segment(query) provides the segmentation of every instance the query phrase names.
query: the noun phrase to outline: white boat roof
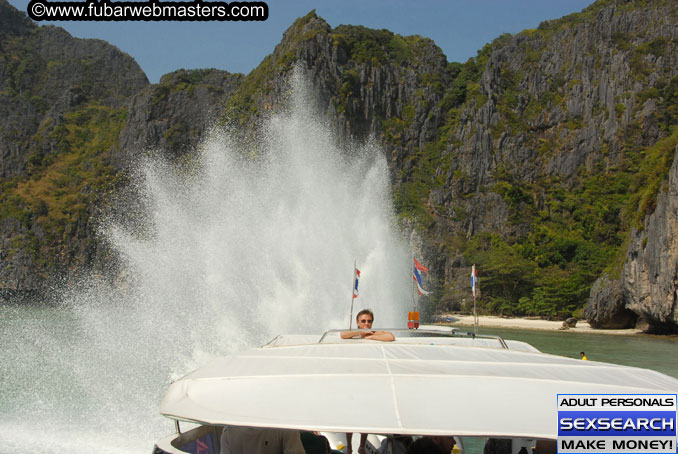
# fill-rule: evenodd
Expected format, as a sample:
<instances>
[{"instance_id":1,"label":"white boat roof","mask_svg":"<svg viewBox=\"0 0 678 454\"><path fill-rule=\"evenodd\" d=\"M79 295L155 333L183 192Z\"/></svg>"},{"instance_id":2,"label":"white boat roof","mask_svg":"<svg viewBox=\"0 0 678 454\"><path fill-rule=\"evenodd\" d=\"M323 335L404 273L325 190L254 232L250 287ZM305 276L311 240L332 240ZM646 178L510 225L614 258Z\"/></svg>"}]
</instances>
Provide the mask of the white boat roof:
<instances>
[{"instance_id":1,"label":"white boat roof","mask_svg":"<svg viewBox=\"0 0 678 454\"><path fill-rule=\"evenodd\" d=\"M401 344L421 344L436 345L445 344L462 345L480 347L488 347L501 348L501 344L498 337L448 337L440 336L435 338L427 337L408 337L404 338L398 337L395 342ZM324 340L322 335L293 334L278 336L265 345L265 347L313 344L323 341L330 342L372 343L372 341L361 339L341 340L338 335L331 339ZM538 352L539 350L526 342L511 340L503 340L511 350L517 350Z\"/></svg>"},{"instance_id":2,"label":"white boat roof","mask_svg":"<svg viewBox=\"0 0 678 454\"><path fill-rule=\"evenodd\" d=\"M382 434L485 436L536 438L557 438L556 394L617 394L678 393L678 379L654 371L591 361L584 361L540 353L528 344L507 340L508 349L486 344L488 340L432 337L399 338L394 342L332 339L328 342L318 343L318 336L293 336L278 337L266 346L218 359L172 384L161 405L161 413L171 418L215 425L232 425L296 429L331 432L356 432Z\"/></svg>"}]
</instances>

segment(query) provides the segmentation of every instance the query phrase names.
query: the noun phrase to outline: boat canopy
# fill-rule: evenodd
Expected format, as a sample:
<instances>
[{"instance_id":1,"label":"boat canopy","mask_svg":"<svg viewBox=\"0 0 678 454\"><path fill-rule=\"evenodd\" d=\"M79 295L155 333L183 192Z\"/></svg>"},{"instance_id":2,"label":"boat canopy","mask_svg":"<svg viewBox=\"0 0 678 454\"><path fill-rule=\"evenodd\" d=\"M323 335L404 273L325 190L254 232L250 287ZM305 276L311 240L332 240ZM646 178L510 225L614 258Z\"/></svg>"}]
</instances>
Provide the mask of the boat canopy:
<instances>
[{"instance_id":1,"label":"boat canopy","mask_svg":"<svg viewBox=\"0 0 678 454\"><path fill-rule=\"evenodd\" d=\"M486 345L478 339L450 342L435 336L422 335L409 340L397 337L395 342L338 339L330 342L319 342L318 336L298 336L279 337L266 346L218 359L173 383L162 402L161 413L171 418L212 425L230 425L294 429L330 432L356 432L382 434L441 435L546 438L557 438L557 394L657 394L678 392L678 380L655 371L592 361L584 361L541 353L518 343L509 342L503 347Z\"/></svg>"}]
</instances>

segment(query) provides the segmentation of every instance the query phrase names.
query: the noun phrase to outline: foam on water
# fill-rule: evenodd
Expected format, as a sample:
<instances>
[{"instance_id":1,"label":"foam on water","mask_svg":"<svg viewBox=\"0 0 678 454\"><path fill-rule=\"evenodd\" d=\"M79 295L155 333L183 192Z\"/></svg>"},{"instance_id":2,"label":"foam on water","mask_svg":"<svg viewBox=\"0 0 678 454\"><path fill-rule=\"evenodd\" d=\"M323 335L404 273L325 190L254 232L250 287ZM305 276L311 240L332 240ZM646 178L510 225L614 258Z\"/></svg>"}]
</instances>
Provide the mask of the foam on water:
<instances>
[{"instance_id":1,"label":"foam on water","mask_svg":"<svg viewBox=\"0 0 678 454\"><path fill-rule=\"evenodd\" d=\"M168 383L214 357L262 343L280 333L319 333L325 329L348 327L354 259L361 271L360 295L354 312L368 306L376 312L375 326L402 326L411 295L410 256L399 236L392 210L387 164L381 150L375 145L356 146L351 150L339 149L330 129L320 121L301 78L295 78L288 111L268 119L256 141L263 152L254 158L226 133L215 133L201 146L189 168L177 168L160 159L147 159L139 168L134 183L142 198L143 215L102 222L102 232L124 264L124 285L111 286L108 279L91 276L73 284L58 309L3 307L0 321L2 348L0 399L0 452L150 452L153 440L174 430L171 423L157 414L160 402Z\"/></svg>"}]
</instances>

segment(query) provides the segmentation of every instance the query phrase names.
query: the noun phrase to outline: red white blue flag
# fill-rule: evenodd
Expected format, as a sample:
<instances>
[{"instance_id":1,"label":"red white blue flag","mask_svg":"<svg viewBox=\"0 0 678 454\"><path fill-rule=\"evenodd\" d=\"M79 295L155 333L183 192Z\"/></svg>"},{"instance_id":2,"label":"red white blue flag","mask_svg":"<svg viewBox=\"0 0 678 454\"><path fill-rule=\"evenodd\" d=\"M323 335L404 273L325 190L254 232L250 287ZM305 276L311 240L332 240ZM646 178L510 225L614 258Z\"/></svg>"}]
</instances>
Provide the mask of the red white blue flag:
<instances>
[{"instance_id":1,"label":"red white blue flag","mask_svg":"<svg viewBox=\"0 0 678 454\"><path fill-rule=\"evenodd\" d=\"M428 274L428 269L415 259L414 258L413 279L416 283L419 295L427 295L431 293L422 288L422 281L421 274L418 272L421 271Z\"/></svg>"},{"instance_id":2,"label":"red white blue flag","mask_svg":"<svg viewBox=\"0 0 678 454\"><path fill-rule=\"evenodd\" d=\"M475 265L473 265L472 268L470 280L471 282L472 293L474 297L476 296L477 276Z\"/></svg>"},{"instance_id":3,"label":"red white blue flag","mask_svg":"<svg viewBox=\"0 0 678 454\"><path fill-rule=\"evenodd\" d=\"M427 274L428 274L429 270L428 268L424 266L415 258L414 259L414 268Z\"/></svg>"},{"instance_id":4,"label":"red white blue flag","mask_svg":"<svg viewBox=\"0 0 678 454\"><path fill-rule=\"evenodd\" d=\"M353 299L357 298L358 296L358 290L360 274L360 270L356 268L354 268L354 282L353 295Z\"/></svg>"}]
</instances>

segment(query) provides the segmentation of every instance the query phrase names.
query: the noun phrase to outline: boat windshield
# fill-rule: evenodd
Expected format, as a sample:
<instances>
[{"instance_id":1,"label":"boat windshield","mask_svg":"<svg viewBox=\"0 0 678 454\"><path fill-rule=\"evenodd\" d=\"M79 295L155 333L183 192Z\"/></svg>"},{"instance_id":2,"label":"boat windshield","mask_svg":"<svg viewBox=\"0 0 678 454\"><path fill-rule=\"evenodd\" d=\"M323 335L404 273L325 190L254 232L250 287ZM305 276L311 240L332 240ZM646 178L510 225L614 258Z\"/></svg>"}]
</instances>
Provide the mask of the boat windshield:
<instances>
[{"instance_id":1,"label":"boat windshield","mask_svg":"<svg viewBox=\"0 0 678 454\"><path fill-rule=\"evenodd\" d=\"M476 334L451 327L433 325L414 329L403 329L399 328L389 329L381 329L378 331L388 331L394 335L396 343L423 344L440 344L481 346L509 349L509 346L501 337L492 335L480 334ZM340 334L346 332L373 331L375 330L366 330L354 329L352 330L330 330L325 332L319 340L319 343L360 342L376 342L369 340L355 338L353 339L343 339Z\"/></svg>"}]
</instances>

